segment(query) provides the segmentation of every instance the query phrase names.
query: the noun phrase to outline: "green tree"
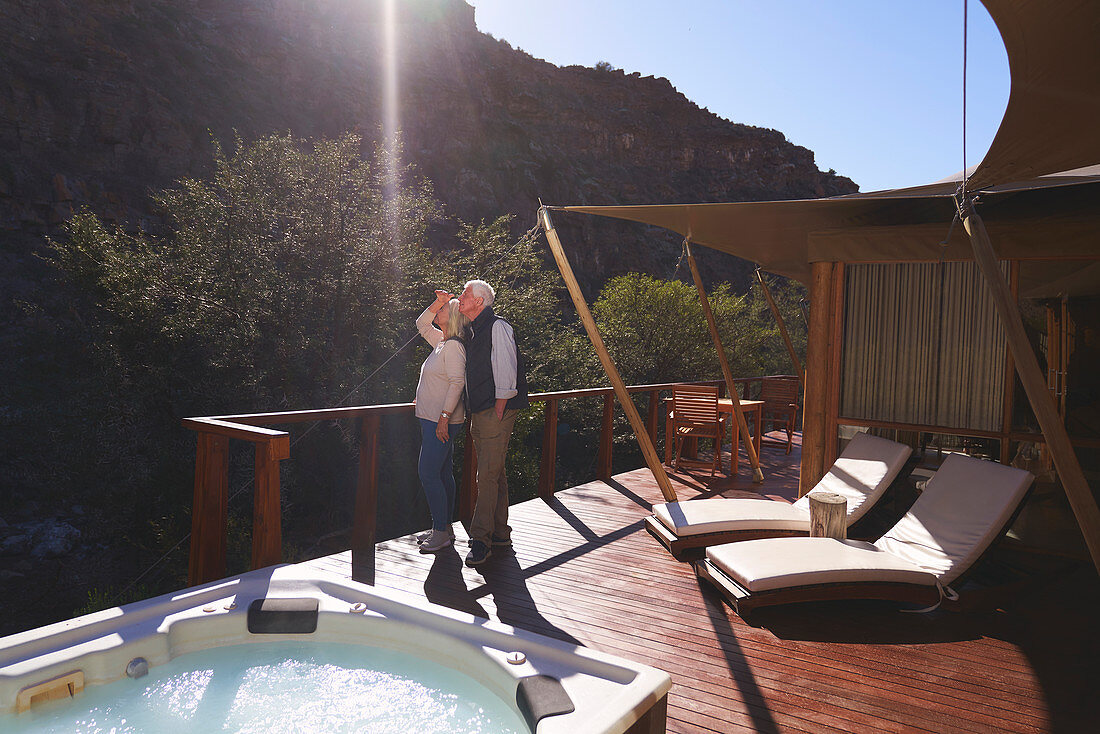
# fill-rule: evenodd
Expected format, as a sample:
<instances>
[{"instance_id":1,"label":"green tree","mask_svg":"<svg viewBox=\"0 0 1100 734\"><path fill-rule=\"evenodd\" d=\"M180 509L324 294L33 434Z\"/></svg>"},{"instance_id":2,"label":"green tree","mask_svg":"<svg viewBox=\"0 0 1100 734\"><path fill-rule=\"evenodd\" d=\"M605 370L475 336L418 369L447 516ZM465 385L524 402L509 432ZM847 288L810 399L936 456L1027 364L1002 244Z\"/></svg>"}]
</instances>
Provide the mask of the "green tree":
<instances>
[{"instance_id":1,"label":"green tree","mask_svg":"<svg viewBox=\"0 0 1100 734\"><path fill-rule=\"evenodd\" d=\"M499 312L515 325L535 390L567 373L576 334L561 323L559 281L547 265L537 237L511 237L507 216L490 223L459 224L455 247L434 251L426 245L428 227L443 220L429 185L408 168L398 172L399 186L392 187L384 150L366 151L357 135L310 141L274 134L249 143L237 139L231 155L214 143L212 175L183 181L153 197L168 223L162 232L134 232L106 225L89 210L77 214L51 246L58 266L91 305L85 311L99 389L82 408L88 416L117 415L90 434L94 454L114 466L132 467L139 456L147 470L111 478L111 491L97 497L132 546L157 556L186 533L195 439L178 425L184 416L410 401L427 348L416 334L414 320L438 288L458 289L467 278L483 277L497 286ZM317 538L348 526L355 467L355 426L322 422L310 428L292 427L292 458L282 464L284 529L287 543L311 550ZM383 537L423 528L427 510L417 484L415 420L388 416L381 440L382 466L379 529ZM532 409L520 422L511 470L518 500L534 495L538 449L528 441L540 424L540 412ZM245 499L230 506L231 556L246 561L250 511ZM242 468L230 488L249 488L249 448L241 446L233 461ZM105 578L100 587L118 586Z\"/></svg>"},{"instance_id":2,"label":"green tree","mask_svg":"<svg viewBox=\"0 0 1100 734\"><path fill-rule=\"evenodd\" d=\"M541 392L591 385L594 376L589 368L595 360L590 343L576 331L576 326L563 321L561 308L564 286L557 271L547 264L543 235L536 228L516 240L509 233L510 217L505 216L490 223L462 224L458 236L462 246L450 266L460 277L454 281L454 289L461 288L466 280L477 278L490 282L496 293L494 311L514 326L518 347L526 360L529 392ZM543 405L539 404L519 414L510 444L507 464L512 502L536 497L540 454L539 440L543 423Z\"/></svg>"},{"instance_id":3,"label":"green tree","mask_svg":"<svg viewBox=\"0 0 1100 734\"><path fill-rule=\"evenodd\" d=\"M663 281L644 274L632 273L612 279L603 289L592 309L598 326L620 372L628 383L654 383L721 378L720 367L696 288L680 281ZM775 322L762 296L754 291L744 295L733 294L728 284L722 282L707 295L734 377L751 377L790 371L789 362Z\"/></svg>"},{"instance_id":4,"label":"green tree","mask_svg":"<svg viewBox=\"0 0 1100 734\"><path fill-rule=\"evenodd\" d=\"M611 279L602 290L592 309L597 325L621 375L628 384L645 384L722 379L721 369L697 291L692 285L676 280L661 280L637 272ZM791 372L790 362L775 321L758 287L743 295L734 294L727 283L720 283L707 295L734 378ZM616 415L616 471L636 467L642 461L632 431L624 417ZM770 285L783 313L797 307L798 286L775 282ZM803 329L800 339L804 352L805 334ZM639 402L636 407L643 411L646 407Z\"/></svg>"},{"instance_id":5,"label":"green tree","mask_svg":"<svg viewBox=\"0 0 1100 734\"><path fill-rule=\"evenodd\" d=\"M577 327L563 323L561 305L564 294L564 286L556 269L547 265L542 231L534 230L515 241L509 234L510 217L505 216L487 224L461 226L459 238L465 247L453 266L463 276L456 289L469 279L479 278L491 283L497 294L494 311L515 326L518 347L528 360L530 391L559 390L577 386L578 374L586 366L591 347L587 340L578 343Z\"/></svg>"},{"instance_id":6,"label":"green tree","mask_svg":"<svg viewBox=\"0 0 1100 734\"><path fill-rule=\"evenodd\" d=\"M160 233L105 226L93 212L81 211L50 244L57 264L88 305L80 310L94 361L76 421L84 430L59 442L89 448L67 456L59 492L98 465L88 503L106 519L102 530L122 535L139 556L159 555L186 533L195 438L178 423L185 416L325 407L353 398L360 404L392 401L393 395L412 397L407 364L398 358L370 381L364 381L413 334L411 294L424 301L420 286L432 261L425 248L427 228L441 217L429 185L408 168L397 172L399 185L392 187L386 155L350 133L334 140L303 140L276 134L247 143L238 139L231 155L214 142L212 175L185 181L152 197L168 222ZM283 467L284 505L288 539L318 537L346 522L353 472L353 426L321 424L307 436L292 431L295 449ZM231 488L248 487L251 461L246 446L235 448ZM248 538L248 502L238 502L230 524ZM386 436L396 441L403 435L399 427ZM415 458L399 458L414 467Z\"/></svg>"},{"instance_id":7,"label":"green tree","mask_svg":"<svg viewBox=\"0 0 1100 734\"><path fill-rule=\"evenodd\" d=\"M364 161L359 137L349 134L335 140L304 141L288 136L268 136L246 146L240 139L232 156L214 144L214 174L210 180L183 180L178 188L156 194L153 200L168 216L171 225L165 237L106 228L91 212L81 212L68 223L63 239L51 243L62 267L95 298L102 347L117 350L127 365L140 365L156 387L182 398L188 412L222 412L324 405L392 351L401 331L391 308L403 298L406 266L418 260L426 228L440 214L429 185L404 172L408 181L390 201L385 196L385 160L381 151Z\"/></svg>"},{"instance_id":8,"label":"green tree","mask_svg":"<svg viewBox=\"0 0 1100 734\"><path fill-rule=\"evenodd\" d=\"M800 365L805 369L805 359L808 334L807 313L804 309L807 305L807 290L801 283L780 276L762 274L772 295L790 338ZM768 345L769 358L762 365L765 374L795 374L795 369L780 335ZM766 302L759 284L754 281L750 293L751 297L760 303L763 309ZM766 317L772 318L769 310Z\"/></svg>"}]
</instances>

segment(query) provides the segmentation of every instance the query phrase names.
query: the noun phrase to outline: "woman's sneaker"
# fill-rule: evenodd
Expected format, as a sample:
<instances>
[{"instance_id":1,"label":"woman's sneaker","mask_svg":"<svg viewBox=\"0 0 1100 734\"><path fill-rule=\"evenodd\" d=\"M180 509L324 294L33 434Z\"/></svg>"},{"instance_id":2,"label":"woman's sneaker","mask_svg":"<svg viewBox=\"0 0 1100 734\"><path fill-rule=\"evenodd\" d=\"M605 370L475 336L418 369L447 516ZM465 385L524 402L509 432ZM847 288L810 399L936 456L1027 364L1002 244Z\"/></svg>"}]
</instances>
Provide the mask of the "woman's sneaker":
<instances>
[{"instance_id":1,"label":"woman's sneaker","mask_svg":"<svg viewBox=\"0 0 1100 734\"><path fill-rule=\"evenodd\" d=\"M453 542L453 536L450 530L433 530L430 535L420 545L420 551L424 553L429 553L438 551L452 544Z\"/></svg>"},{"instance_id":2,"label":"woman's sneaker","mask_svg":"<svg viewBox=\"0 0 1100 734\"><path fill-rule=\"evenodd\" d=\"M421 545L432 536L433 532L434 531L430 530L416 535L415 538L418 545Z\"/></svg>"}]
</instances>

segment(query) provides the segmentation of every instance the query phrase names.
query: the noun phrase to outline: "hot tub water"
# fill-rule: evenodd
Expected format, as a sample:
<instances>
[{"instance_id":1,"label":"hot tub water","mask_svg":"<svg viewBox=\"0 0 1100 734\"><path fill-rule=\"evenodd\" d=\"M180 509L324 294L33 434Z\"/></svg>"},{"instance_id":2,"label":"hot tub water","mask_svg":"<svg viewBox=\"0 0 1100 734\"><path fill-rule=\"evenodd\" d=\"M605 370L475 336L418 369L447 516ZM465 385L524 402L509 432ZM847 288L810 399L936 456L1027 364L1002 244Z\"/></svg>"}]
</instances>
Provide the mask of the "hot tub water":
<instances>
[{"instance_id":1,"label":"hot tub water","mask_svg":"<svg viewBox=\"0 0 1100 734\"><path fill-rule=\"evenodd\" d=\"M147 677L90 688L76 698L42 705L16 719L10 734L92 732L250 732L269 734L284 732L346 732L384 733L404 731L447 733L513 734L529 730L511 707L471 677L429 661L392 650L328 642L280 641L215 648L185 655L153 669Z\"/></svg>"}]
</instances>

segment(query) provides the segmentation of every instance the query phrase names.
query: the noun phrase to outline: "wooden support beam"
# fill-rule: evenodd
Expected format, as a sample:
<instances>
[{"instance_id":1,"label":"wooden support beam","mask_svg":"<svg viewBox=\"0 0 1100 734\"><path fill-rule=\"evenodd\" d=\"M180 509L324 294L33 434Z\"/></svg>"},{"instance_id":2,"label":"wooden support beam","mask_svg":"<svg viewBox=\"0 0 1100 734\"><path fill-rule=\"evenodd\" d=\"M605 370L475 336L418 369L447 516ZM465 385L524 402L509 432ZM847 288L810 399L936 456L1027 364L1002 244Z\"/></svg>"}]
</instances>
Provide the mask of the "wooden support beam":
<instances>
[{"instance_id":1,"label":"wooden support beam","mask_svg":"<svg viewBox=\"0 0 1100 734\"><path fill-rule=\"evenodd\" d=\"M555 260L565 282L583 325L593 345L617 397L634 431L648 467L653 474L665 499L670 502L676 501L677 495L649 437L645 427L599 333L561 244L547 209L543 206L539 211L539 217Z\"/></svg>"},{"instance_id":2,"label":"wooden support beam","mask_svg":"<svg viewBox=\"0 0 1100 734\"><path fill-rule=\"evenodd\" d=\"M805 374L800 360L796 352L782 316L778 309L768 285L759 268L755 272L757 280L761 287L773 316L776 321L796 374L799 378L800 384L805 385Z\"/></svg>"},{"instance_id":3,"label":"wooden support beam","mask_svg":"<svg viewBox=\"0 0 1100 734\"><path fill-rule=\"evenodd\" d=\"M1064 420L1067 410L1069 360L1071 355L1071 347L1074 336L1074 327L1068 309L1068 295L1063 295L1060 306L1061 306L1060 322L1061 330L1059 341L1061 352L1059 360L1059 411Z\"/></svg>"},{"instance_id":4,"label":"wooden support beam","mask_svg":"<svg viewBox=\"0 0 1100 734\"><path fill-rule=\"evenodd\" d=\"M843 357L843 322L845 291L845 263L834 263L831 291L831 316L830 320L827 394L825 424L825 439L823 444L822 473L836 461L838 454L838 422L840 409L841 373L841 364Z\"/></svg>"},{"instance_id":5,"label":"wooden support beam","mask_svg":"<svg viewBox=\"0 0 1100 734\"><path fill-rule=\"evenodd\" d=\"M1005 348L1006 354L1002 408L1002 422L1001 431L1003 435L1000 440L1000 463L1009 464L1012 458L1011 449L1011 442L1007 435L1011 433L1015 399L1015 369L1011 347L1006 343ZM1010 284L1012 303L1018 303L1020 261L1011 261L1010 266Z\"/></svg>"},{"instance_id":6,"label":"wooden support beam","mask_svg":"<svg viewBox=\"0 0 1100 734\"><path fill-rule=\"evenodd\" d=\"M737 396L734 380L711 307L691 248L690 241L685 239L684 246L693 278L712 339L715 345L727 390L730 397L739 432L753 470L753 482L763 482L764 477L761 470L758 456ZM722 442L719 438L715 451L720 452ZM758 432L762 430L762 424L754 427ZM730 463L735 465L736 457ZM732 450L736 451L736 441Z\"/></svg>"},{"instance_id":7,"label":"wooden support beam","mask_svg":"<svg viewBox=\"0 0 1100 734\"><path fill-rule=\"evenodd\" d=\"M363 417L360 422L359 459L351 545L353 580L372 585L375 581L375 549L377 533L378 463L378 439L380 424L380 414L372 413Z\"/></svg>"},{"instance_id":8,"label":"wooden support beam","mask_svg":"<svg viewBox=\"0 0 1100 734\"><path fill-rule=\"evenodd\" d=\"M826 418L828 395L829 351L833 274L833 262L813 262L811 266L810 318L807 351L807 361L803 413L802 458L799 489L800 497L812 489L824 474L824 459L826 435Z\"/></svg>"},{"instance_id":9,"label":"wooden support beam","mask_svg":"<svg viewBox=\"0 0 1100 734\"><path fill-rule=\"evenodd\" d=\"M1037 359L1029 343L1018 307L1002 275L982 219L973 208L973 201L966 200L961 211L964 226L970 238L975 259L991 292L996 310L1005 329L1006 335L1020 379L1047 443L1060 479L1082 532L1095 567L1100 571L1100 511L1082 470L1056 405L1049 392Z\"/></svg>"},{"instance_id":10,"label":"wooden support beam","mask_svg":"<svg viewBox=\"0 0 1100 734\"><path fill-rule=\"evenodd\" d=\"M1058 361L1062 356L1062 350L1058 346L1058 337L1061 331L1058 327L1058 316L1053 305L1048 303L1046 307L1046 386L1057 403L1058 395Z\"/></svg>"},{"instance_id":11,"label":"wooden support beam","mask_svg":"<svg viewBox=\"0 0 1100 734\"><path fill-rule=\"evenodd\" d=\"M228 492L228 457L229 437L201 431L197 435L196 463L189 561L189 585L193 586L226 577L226 548Z\"/></svg>"},{"instance_id":12,"label":"wooden support beam","mask_svg":"<svg viewBox=\"0 0 1100 734\"><path fill-rule=\"evenodd\" d=\"M255 569L278 564L282 559L280 476L280 458L275 444L270 441L255 444L254 510L251 567Z\"/></svg>"},{"instance_id":13,"label":"wooden support beam","mask_svg":"<svg viewBox=\"0 0 1100 734\"><path fill-rule=\"evenodd\" d=\"M549 501L552 497L554 492L555 477L558 404L556 399L551 398L545 401L544 410L544 422L541 460L539 477L538 492L539 497L545 501Z\"/></svg>"}]
</instances>

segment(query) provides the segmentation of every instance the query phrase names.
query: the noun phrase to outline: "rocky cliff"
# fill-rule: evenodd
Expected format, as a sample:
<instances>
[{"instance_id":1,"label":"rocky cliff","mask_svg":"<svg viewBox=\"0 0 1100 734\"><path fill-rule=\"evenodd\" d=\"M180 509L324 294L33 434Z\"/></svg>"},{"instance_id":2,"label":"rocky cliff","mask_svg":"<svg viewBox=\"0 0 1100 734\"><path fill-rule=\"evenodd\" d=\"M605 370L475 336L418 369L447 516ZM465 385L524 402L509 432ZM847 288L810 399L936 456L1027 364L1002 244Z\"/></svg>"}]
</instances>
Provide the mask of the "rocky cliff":
<instances>
[{"instance_id":1,"label":"rocky cliff","mask_svg":"<svg viewBox=\"0 0 1100 734\"><path fill-rule=\"evenodd\" d=\"M185 175L201 174L209 164L210 136L229 144L235 132L245 138L287 129L299 136L335 135L352 128L376 139L383 127L388 70L393 70L398 92L394 113L404 137L406 154L432 182L450 214L471 221L515 212L517 229L532 226L538 199L555 204L647 203L797 198L854 192L852 181L817 169L812 152L789 143L780 132L732 123L696 106L663 79L581 67L558 68L477 31L473 9L461 0L401 0L391 27L379 0L0 0L0 23L9 41L0 52L0 223L8 263L22 264L26 249L83 203L107 218L137 226L156 225L146 193ZM638 232L589 220L566 223L566 239L584 283L591 291L608 276L634 268L669 275L679 248L652 232L658 247L637 247ZM714 276L739 281L744 269L731 258L711 256Z\"/></svg>"}]
</instances>

